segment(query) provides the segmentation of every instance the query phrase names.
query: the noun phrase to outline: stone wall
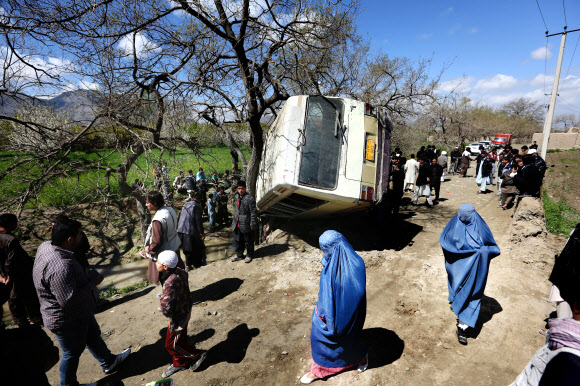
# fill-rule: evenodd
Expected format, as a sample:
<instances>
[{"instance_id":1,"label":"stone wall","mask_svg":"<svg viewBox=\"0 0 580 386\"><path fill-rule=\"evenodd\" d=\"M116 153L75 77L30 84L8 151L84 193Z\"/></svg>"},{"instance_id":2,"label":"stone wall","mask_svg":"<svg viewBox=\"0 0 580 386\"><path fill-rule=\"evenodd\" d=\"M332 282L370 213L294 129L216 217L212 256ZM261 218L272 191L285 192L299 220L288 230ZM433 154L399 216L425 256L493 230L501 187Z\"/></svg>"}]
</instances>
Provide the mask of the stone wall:
<instances>
[{"instance_id":1,"label":"stone wall","mask_svg":"<svg viewBox=\"0 0 580 386\"><path fill-rule=\"evenodd\" d=\"M549 142L548 149L580 149L580 133L551 133ZM540 150L543 142L543 133L535 133L533 136L532 141L537 141Z\"/></svg>"}]
</instances>

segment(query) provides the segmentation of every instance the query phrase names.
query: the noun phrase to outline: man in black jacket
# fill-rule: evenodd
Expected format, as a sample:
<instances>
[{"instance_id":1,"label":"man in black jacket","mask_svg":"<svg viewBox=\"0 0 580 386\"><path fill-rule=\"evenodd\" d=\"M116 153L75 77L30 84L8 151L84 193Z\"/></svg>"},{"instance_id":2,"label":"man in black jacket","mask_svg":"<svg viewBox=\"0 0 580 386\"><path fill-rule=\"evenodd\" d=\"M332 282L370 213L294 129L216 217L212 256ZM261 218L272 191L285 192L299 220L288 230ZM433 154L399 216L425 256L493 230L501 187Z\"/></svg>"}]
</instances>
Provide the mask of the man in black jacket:
<instances>
[{"instance_id":1,"label":"man in black jacket","mask_svg":"<svg viewBox=\"0 0 580 386\"><path fill-rule=\"evenodd\" d=\"M441 182L441 178L444 170L443 166L439 165L437 158L433 158L431 166L432 172L430 179L430 187L435 190L435 200L436 202L439 198Z\"/></svg>"},{"instance_id":2,"label":"man in black jacket","mask_svg":"<svg viewBox=\"0 0 580 386\"><path fill-rule=\"evenodd\" d=\"M417 205L418 200L419 196L426 196L426 199L429 206L432 207L433 203L430 196L431 196L430 181L432 174L432 168L425 158L420 159L419 171L416 183L414 194L413 204Z\"/></svg>"},{"instance_id":3,"label":"man in black jacket","mask_svg":"<svg viewBox=\"0 0 580 386\"><path fill-rule=\"evenodd\" d=\"M253 231L257 229L258 223L257 219L258 215L255 199L246 192L246 183L240 180L237 185L237 193L234 198L234 212L232 225L234 232L234 239L236 250L236 255L230 261L238 261L244 259L244 249L247 253L245 259L245 263L251 263L254 250L254 244Z\"/></svg>"},{"instance_id":4,"label":"man in black jacket","mask_svg":"<svg viewBox=\"0 0 580 386\"><path fill-rule=\"evenodd\" d=\"M546 169L547 168L545 160L538 154L537 150L533 149L532 149L528 151L528 154L531 154L533 158L533 162L534 164L537 168L543 179L545 175Z\"/></svg>"},{"instance_id":5,"label":"man in black jacket","mask_svg":"<svg viewBox=\"0 0 580 386\"><path fill-rule=\"evenodd\" d=\"M540 190L542 182L542 177L540 172L533 162L533 157L530 155L525 155L520 162L518 158L518 173L514 178L514 182L519 191L519 196L525 196L540 197Z\"/></svg>"}]
</instances>

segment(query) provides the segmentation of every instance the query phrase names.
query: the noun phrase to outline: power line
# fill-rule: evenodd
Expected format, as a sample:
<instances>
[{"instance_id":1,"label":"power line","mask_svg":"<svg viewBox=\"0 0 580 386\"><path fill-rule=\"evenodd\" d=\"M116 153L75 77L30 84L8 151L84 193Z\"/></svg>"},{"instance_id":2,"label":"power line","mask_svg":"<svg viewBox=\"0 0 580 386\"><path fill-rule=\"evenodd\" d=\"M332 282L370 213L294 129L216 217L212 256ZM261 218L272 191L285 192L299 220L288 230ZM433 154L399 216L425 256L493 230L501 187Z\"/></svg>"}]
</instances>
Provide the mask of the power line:
<instances>
[{"instance_id":1,"label":"power line","mask_svg":"<svg viewBox=\"0 0 580 386\"><path fill-rule=\"evenodd\" d=\"M537 6L539 10L540 14L546 29L546 35L548 32L548 28L542 13L538 0L536 0Z\"/></svg>"},{"instance_id":2,"label":"power line","mask_svg":"<svg viewBox=\"0 0 580 386\"><path fill-rule=\"evenodd\" d=\"M567 22L566 12L565 5L565 0L563 0L563 8L565 20L565 25L566 27L568 23Z\"/></svg>"},{"instance_id":3,"label":"power line","mask_svg":"<svg viewBox=\"0 0 580 386\"><path fill-rule=\"evenodd\" d=\"M547 67L548 47L548 37L546 37L545 57L545 65L544 82L544 93L546 96L546 85Z\"/></svg>"},{"instance_id":4,"label":"power line","mask_svg":"<svg viewBox=\"0 0 580 386\"><path fill-rule=\"evenodd\" d=\"M577 42L574 49L572 56L570 61L569 66L567 70L566 75L564 79L565 82L567 77L567 76L571 66L576 50L578 46L578 44L580 40L580 36L579 34Z\"/></svg>"}]
</instances>

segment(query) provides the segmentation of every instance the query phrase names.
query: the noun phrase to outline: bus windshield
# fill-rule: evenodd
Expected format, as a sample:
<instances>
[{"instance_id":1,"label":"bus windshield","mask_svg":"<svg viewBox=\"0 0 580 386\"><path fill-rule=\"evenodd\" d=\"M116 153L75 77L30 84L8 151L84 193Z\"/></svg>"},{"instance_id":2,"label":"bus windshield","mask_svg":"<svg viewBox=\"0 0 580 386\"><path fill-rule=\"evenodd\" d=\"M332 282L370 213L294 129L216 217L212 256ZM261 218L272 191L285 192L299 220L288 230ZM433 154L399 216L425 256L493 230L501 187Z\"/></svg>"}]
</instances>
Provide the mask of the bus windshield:
<instances>
[{"instance_id":1,"label":"bus windshield","mask_svg":"<svg viewBox=\"0 0 580 386\"><path fill-rule=\"evenodd\" d=\"M341 151L341 141L342 133L341 129L344 105L342 101L335 99L329 100L322 97L309 97L301 159L299 175L299 183L325 189L335 189L338 181L338 170Z\"/></svg>"}]
</instances>

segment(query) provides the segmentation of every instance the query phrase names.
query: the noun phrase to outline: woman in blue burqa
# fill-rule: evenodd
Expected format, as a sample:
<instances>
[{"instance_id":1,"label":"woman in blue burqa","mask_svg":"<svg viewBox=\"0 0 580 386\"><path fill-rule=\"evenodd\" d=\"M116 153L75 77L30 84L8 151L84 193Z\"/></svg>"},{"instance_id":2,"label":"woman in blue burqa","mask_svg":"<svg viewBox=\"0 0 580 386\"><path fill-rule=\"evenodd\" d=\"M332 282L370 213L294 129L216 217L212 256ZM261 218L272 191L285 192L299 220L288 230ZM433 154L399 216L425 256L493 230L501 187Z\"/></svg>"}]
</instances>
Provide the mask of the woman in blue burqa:
<instances>
[{"instance_id":1,"label":"woman in blue burqa","mask_svg":"<svg viewBox=\"0 0 580 386\"><path fill-rule=\"evenodd\" d=\"M360 372L366 370L368 365L368 349L361 339L361 334L366 315L366 277L364 261L355 251L343 235L335 231L330 230L323 233L318 240L323 254L322 262L323 268L321 273L318 299L312 316L311 347L313 362L310 372L301 377L301 382L308 384L318 379L327 377L356 366Z\"/></svg>"},{"instance_id":2,"label":"woman in blue burqa","mask_svg":"<svg viewBox=\"0 0 580 386\"><path fill-rule=\"evenodd\" d=\"M459 207L457 215L452 218L444 229L440 237L440 242L445 258L445 265L448 276L449 301L453 312L458 316L457 333L458 339L461 344L467 344L466 327L475 327L480 312L481 302L484 292L488 275L490 260L499 255L500 251L489 228L483 219L476 211L472 204L464 204Z\"/></svg>"}]
</instances>

